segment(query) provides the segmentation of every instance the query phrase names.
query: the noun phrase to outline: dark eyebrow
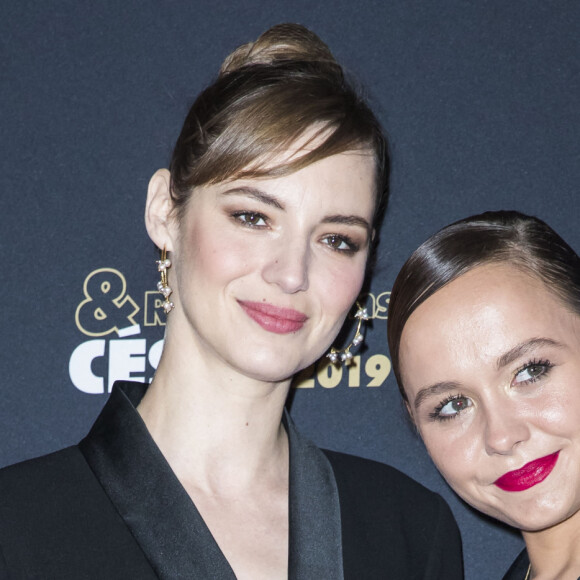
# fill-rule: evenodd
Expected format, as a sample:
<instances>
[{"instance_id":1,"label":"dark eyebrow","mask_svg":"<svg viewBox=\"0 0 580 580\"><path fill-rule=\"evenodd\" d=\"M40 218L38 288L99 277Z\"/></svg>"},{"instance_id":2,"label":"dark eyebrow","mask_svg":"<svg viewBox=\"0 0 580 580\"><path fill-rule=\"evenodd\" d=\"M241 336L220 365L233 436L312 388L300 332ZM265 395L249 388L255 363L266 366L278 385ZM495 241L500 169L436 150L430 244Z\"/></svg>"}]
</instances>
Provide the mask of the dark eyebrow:
<instances>
[{"instance_id":1,"label":"dark eyebrow","mask_svg":"<svg viewBox=\"0 0 580 580\"><path fill-rule=\"evenodd\" d=\"M330 216L326 216L322 221L322 223L337 224L352 225L359 226L363 228L370 234L371 230L372 230L371 226L367 220L359 216L353 215L332 215Z\"/></svg>"},{"instance_id":2,"label":"dark eyebrow","mask_svg":"<svg viewBox=\"0 0 580 580\"><path fill-rule=\"evenodd\" d=\"M533 338L517 345L502 355L497 359L496 366L498 371L529 352L540 346L550 346L562 349L564 345L551 339L545 338ZM443 381L422 389L417 394L414 401L414 408L418 409L425 399L442 393L451 390L459 389L461 385L452 381Z\"/></svg>"},{"instance_id":3,"label":"dark eyebrow","mask_svg":"<svg viewBox=\"0 0 580 580\"><path fill-rule=\"evenodd\" d=\"M249 196L265 204L275 207L284 211L285 209L284 205L273 196L258 188L247 186L237 186L221 192L221 195L244 195ZM372 230L371 226L367 220L359 216L353 215L331 215L325 217L321 223L327 223L351 225L359 226L365 229L369 234Z\"/></svg>"},{"instance_id":4,"label":"dark eyebrow","mask_svg":"<svg viewBox=\"0 0 580 580\"><path fill-rule=\"evenodd\" d=\"M458 383L449 381L443 381L422 389L418 392L416 398L415 396L414 406L417 410L424 400L432 396L437 395L450 390L456 389L459 387Z\"/></svg>"},{"instance_id":5,"label":"dark eyebrow","mask_svg":"<svg viewBox=\"0 0 580 580\"><path fill-rule=\"evenodd\" d=\"M520 357L540 346L550 346L558 348L562 348L563 344L548 338L533 338L517 345L499 357L496 364L497 368L500 369L508 365Z\"/></svg>"},{"instance_id":6,"label":"dark eyebrow","mask_svg":"<svg viewBox=\"0 0 580 580\"><path fill-rule=\"evenodd\" d=\"M246 186L238 186L221 192L221 195L231 195L240 194L255 198L263 203L277 208L283 210L286 208L273 196L257 188Z\"/></svg>"}]
</instances>

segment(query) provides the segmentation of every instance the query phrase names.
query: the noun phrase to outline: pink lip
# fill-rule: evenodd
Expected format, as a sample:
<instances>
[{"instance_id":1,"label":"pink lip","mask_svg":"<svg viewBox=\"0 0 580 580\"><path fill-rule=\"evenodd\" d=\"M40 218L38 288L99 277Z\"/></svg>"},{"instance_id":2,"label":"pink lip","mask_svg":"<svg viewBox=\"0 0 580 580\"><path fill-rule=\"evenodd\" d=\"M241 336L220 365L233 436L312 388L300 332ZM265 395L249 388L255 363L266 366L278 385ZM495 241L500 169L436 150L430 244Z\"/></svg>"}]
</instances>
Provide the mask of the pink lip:
<instances>
[{"instance_id":1,"label":"pink lip","mask_svg":"<svg viewBox=\"0 0 580 580\"><path fill-rule=\"evenodd\" d=\"M513 492L526 490L540 483L547 478L555 466L559 455L559 451L555 453L538 459L528 463L518 470L508 472L496 480L494 484L503 490Z\"/></svg>"},{"instance_id":2,"label":"pink lip","mask_svg":"<svg viewBox=\"0 0 580 580\"><path fill-rule=\"evenodd\" d=\"M308 318L304 313L291 309L281 308L267 303L246 301L238 301L241 306L249 317L259 324L263 328L268 331L278 334L285 334L297 331L301 329Z\"/></svg>"}]
</instances>

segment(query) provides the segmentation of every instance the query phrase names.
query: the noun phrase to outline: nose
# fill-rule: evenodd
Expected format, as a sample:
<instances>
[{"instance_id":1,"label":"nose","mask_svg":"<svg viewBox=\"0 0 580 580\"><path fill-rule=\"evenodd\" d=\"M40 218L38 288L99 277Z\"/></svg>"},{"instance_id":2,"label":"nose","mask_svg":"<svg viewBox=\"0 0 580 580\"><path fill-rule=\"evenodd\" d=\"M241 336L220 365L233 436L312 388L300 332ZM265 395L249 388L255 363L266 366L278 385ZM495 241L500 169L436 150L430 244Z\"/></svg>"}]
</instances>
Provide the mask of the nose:
<instances>
[{"instance_id":1,"label":"nose","mask_svg":"<svg viewBox=\"0 0 580 580\"><path fill-rule=\"evenodd\" d=\"M308 242L297 239L290 240L289 239L280 240L272 255L267 258L267 261L263 269L263 279L270 284L276 284L286 293L291 294L308 289L309 281L309 269L311 257Z\"/></svg>"},{"instance_id":2,"label":"nose","mask_svg":"<svg viewBox=\"0 0 580 580\"><path fill-rule=\"evenodd\" d=\"M498 407L497 405L492 409L488 410L485 415L486 423L484 433L485 446L488 454L509 455L521 443L527 440L530 436L529 425L518 409L509 404L505 404Z\"/></svg>"}]
</instances>

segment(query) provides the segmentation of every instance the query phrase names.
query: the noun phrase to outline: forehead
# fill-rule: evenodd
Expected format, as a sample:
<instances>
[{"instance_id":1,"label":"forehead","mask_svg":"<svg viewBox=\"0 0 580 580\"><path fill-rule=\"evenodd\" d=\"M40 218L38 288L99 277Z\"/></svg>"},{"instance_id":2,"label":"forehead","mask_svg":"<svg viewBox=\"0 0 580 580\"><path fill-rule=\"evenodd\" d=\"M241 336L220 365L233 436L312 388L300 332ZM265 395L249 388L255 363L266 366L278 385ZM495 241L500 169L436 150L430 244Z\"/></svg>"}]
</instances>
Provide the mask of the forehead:
<instances>
[{"instance_id":1,"label":"forehead","mask_svg":"<svg viewBox=\"0 0 580 580\"><path fill-rule=\"evenodd\" d=\"M283 214L304 225L331 221L335 223L362 223L370 236L372 235L373 219L375 214L374 159L364 151L349 151L324 158L301 169L279 176L269 176L234 179L195 187L177 215L179 228L188 228L208 217L217 217L217 212L224 202L239 205L238 209L261 211L272 217L268 212L283 210Z\"/></svg>"},{"instance_id":2,"label":"forehead","mask_svg":"<svg viewBox=\"0 0 580 580\"><path fill-rule=\"evenodd\" d=\"M335 201L339 203L349 199L360 205L361 212L374 202L374 161L371 155L364 151L348 151L329 156L300 168L281 175L268 175L252 178L241 178L227 181L206 187L202 189L217 191L231 190L240 185L253 187L291 198L302 196L327 198L326 202ZM286 159L283 155L274 159L273 163L282 162Z\"/></svg>"},{"instance_id":3,"label":"forehead","mask_svg":"<svg viewBox=\"0 0 580 580\"><path fill-rule=\"evenodd\" d=\"M442 374L470 369L477 365L495 364L498 357L521 342L534 338L573 339L578 326L578 317L570 312L560 300L538 279L509 264L488 264L473 269L442 288L417 308L410 317L403 331L400 350L401 365L405 383L415 383L420 374L428 381L436 368Z\"/></svg>"}]
</instances>

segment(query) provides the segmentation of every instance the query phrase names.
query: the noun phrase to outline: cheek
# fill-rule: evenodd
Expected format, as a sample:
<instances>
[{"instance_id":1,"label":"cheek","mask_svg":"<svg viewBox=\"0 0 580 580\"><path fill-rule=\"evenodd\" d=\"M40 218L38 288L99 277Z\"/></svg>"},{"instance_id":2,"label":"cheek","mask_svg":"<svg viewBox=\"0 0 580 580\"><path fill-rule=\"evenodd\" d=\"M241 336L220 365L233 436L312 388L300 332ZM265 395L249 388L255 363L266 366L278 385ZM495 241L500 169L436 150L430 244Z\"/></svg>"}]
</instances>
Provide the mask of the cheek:
<instances>
[{"instance_id":1,"label":"cheek","mask_svg":"<svg viewBox=\"0 0 580 580\"><path fill-rule=\"evenodd\" d=\"M470 438L466 436L458 437L451 431L444 428L439 430L435 425L433 431L438 430L435 434L429 430L420 432L428 452L437 468L452 487L459 492L472 481L477 463L476 455L477 437Z\"/></svg>"},{"instance_id":2,"label":"cheek","mask_svg":"<svg viewBox=\"0 0 580 580\"><path fill-rule=\"evenodd\" d=\"M558 379L558 384L552 383L547 386L548 392L545 397L538 398L538 403L534 410L538 426L547 432L564 435L574 432L580 432L580 385L576 383L572 377L563 377Z\"/></svg>"},{"instance_id":3,"label":"cheek","mask_svg":"<svg viewBox=\"0 0 580 580\"><path fill-rule=\"evenodd\" d=\"M316 288L319 295L323 300L326 308L334 312L345 313L349 311L355 301L359 296L364 278L364 267L350 265L346 266L329 268L324 271L313 269L311 276L310 284L311 288ZM361 305L368 308L369 314L373 315L369 306L363 299Z\"/></svg>"},{"instance_id":4,"label":"cheek","mask_svg":"<svg viewBox=\"0 0 580 580\"><path fill-rule=\"evenodd\" d=\"M328 256L326 252L321 252L311 263L309 276L311 285L314 285L327 293L327 298L351 304L359 296L366 272L366 251L351 257L339 256Z\"/></svg>"},{"instance_id":5,"label":"cheek","mask_svg":"<svg viewBox=\"0 0 580 580\"><path fill-rule=\"evenodd\" d=\"M251 262L253 255L245 245L230 239L226 236L217 234L213 231L208 232L202 227L193 228L186 240L187 248L184 248L182 261L185 270L189 271L189 276L194 277L198 282L225 281L246 271Z\"/></svg>"}]
</instances>

